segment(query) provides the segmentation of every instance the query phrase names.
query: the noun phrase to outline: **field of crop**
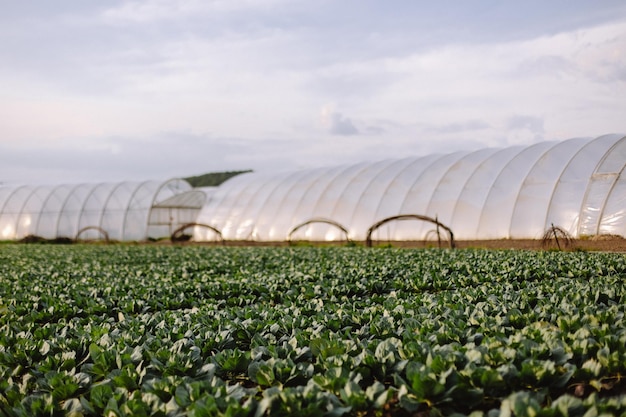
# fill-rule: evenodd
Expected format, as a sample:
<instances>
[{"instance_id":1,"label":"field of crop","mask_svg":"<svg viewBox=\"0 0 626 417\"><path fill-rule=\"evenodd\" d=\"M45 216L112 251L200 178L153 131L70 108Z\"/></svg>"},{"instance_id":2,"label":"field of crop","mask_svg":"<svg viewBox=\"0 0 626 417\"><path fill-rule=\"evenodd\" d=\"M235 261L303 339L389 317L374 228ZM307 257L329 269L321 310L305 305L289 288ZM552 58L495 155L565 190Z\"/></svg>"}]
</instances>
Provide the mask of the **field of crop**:
<instances>
[{"instance_id":1,"label":"field of crop","mask_svg":"<svg viewBox=\"0 0 626 417\"><path fill-rule=\"evenodd\" d=\"M60 246L0 244L0 416L376 416L498 415L507 416L569 416L626 415L626 256L608 253L409 249L214 247L184 246L79 245Z\"/></svg>"}]
</instances>

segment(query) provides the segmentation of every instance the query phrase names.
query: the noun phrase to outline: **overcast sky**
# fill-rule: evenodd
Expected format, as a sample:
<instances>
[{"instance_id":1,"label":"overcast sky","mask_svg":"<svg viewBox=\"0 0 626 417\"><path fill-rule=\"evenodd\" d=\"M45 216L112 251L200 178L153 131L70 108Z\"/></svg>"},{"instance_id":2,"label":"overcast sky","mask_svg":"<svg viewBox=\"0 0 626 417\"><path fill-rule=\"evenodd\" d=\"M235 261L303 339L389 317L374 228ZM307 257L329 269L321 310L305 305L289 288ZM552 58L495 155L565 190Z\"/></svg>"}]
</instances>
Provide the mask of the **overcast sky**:
<instances>
[{"instance_id":1,"label":"overcast sky","mask_svg":"<svg viewBox=\"0 0 626 417\"><path fill-rule=\"evenodd\" d=\"M626 132L626 2L622 0L433 1L407 0L196 0L108 1L84 0L26 1L0 0L0 183L46 183L165 179L214 171L296 169L418 155L514 145Z\"/></svg>"}]
</instances>

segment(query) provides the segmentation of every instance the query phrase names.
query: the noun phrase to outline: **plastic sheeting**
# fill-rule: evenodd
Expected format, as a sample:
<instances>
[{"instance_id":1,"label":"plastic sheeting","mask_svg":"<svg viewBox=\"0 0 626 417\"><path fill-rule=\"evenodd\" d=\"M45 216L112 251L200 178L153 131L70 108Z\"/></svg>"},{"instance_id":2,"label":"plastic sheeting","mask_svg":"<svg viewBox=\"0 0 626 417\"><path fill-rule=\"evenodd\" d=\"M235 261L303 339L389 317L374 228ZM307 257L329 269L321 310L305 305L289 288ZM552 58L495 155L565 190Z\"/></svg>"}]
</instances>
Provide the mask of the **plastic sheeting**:
<instances>
[{"instance_id":1,"label":"plastic sheeting","mask_svg":"<svg viewBox=\"0 0 626 417\"><path fill-rule=\"evenodd\" d=\"M166 237L170 237L178 228L186 226L195 222L198 214L207 199L207 195L213 191L207 187L200 189L195 189L174 195L153 205L150 212L148 224L149 228L149 237L153 238Z\"/></svg>"},{"instance_id":2,"label":"plastic sheeting","mask_svg":"<svg viewBox=\"0 0 626 417\"><path fill-rule=\"evenodd\" d=\"M364 240L369 227L382 219L397 215L416 214L435 218L452 229L457 239L538 239L553 225L563 228L574 237L602 234L626 235L626 179L623 172L626 164L626 138L622 135L607 135L593 139L572 139L561 142L543 142L528 146L454 153L273 174L248 173L236 177L221 185L201 211L196 221L220 229L225 240L283 241L299 226L314 219L326 220L343 225L352 240ZM375 239L403 240L432 238L433 225L418 221L389 222L376 231ZM323 241L343 239L343 234L339 228L321 221L299 228L291 238ZM213 240L212 230L195 229L194 240Z\"/></svg>"},{"instance_id":3,"label":"plastic sheeting","mask_svg":"<svg viewBox=\"0 0 626 417\"><path fill-rule=\"evenodd\" d=\"M89 239L101 238L101 230L105 231L110 239L123 241L142 240L150 237L148 231L148 216L153 205L191 188L189 184L182 180L157 181L62 185L0 187L0 240L16 240L32 235L48 239L63 237L74 238L80 233L80 238Z\"/></svg>"}]
</instances>

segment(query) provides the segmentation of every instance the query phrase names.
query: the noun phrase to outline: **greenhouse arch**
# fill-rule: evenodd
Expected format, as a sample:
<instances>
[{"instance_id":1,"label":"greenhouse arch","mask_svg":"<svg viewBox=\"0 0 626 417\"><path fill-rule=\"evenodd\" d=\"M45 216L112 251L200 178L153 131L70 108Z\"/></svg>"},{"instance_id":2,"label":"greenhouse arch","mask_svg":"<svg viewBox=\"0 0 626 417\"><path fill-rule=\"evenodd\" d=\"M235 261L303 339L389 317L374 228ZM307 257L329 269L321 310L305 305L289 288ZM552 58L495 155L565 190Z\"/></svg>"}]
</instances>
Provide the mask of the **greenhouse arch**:
<instances>
[{"instance_id":1,"label":"greenhouse arch","mask_svg":"<svg viewBox=\"0 0 626 417\"><path fill-rule=\"evenodd\" d=\"M212 226L207 224L197 223L188 223L174 230L169 239L173 242L181 241L182 239L183 232L188 229L193 227L196 228L196 227L208 229L213 232L218 236L219 236L219 240L223 243L226 241L223 239L222 232L218 229Z\"/></svg>"},{"instance_id":2,"label":"greenhouse arch","mask_svg":"<svg viewBox=\"0 0 626 417\"><path fill-rule=\"evenodd\" d=\"M108 243L110 241L108 232L102 228L98 226L86 226L79 230L76 235L74 240L79 241L81 235L92 230L96 231L97 232L102 236L104 241Z\"/></svg>"},{"instance_id":3,"label":"greenhouse arch","mask_svg":"<svg viewBox=\"0 0 626 417\"><path fill-rule=\"evenodd\" d=\"M337 222L333 220L321 218L316 218L304 222L292 228L288 235L287 241L291 242L293 234L299 230L309 225L317 223L321 223L330 225L342 231L345 237L348 242L350 241L349 234L348 230L344 226Z\"/></svg>"},{"instance_id":4,"label":"greenhouse arch","mask_svg":"<svg viewBox=\"0 0 626 417\"><path fill-rule=\"evenodd\" d=\"M375 223L368 229L366 237L366 247L372 247L372 234L379 228L385 224L393 221L412 220L419 220L432 223L436 225L436 233L440 241L440 236L439 229L442 228L448 233L450 248L455 248L454 235L451 229L436 219L428 216L413 214L401 214L403 215L390 216Z\"/></svg>"}]
</instances>

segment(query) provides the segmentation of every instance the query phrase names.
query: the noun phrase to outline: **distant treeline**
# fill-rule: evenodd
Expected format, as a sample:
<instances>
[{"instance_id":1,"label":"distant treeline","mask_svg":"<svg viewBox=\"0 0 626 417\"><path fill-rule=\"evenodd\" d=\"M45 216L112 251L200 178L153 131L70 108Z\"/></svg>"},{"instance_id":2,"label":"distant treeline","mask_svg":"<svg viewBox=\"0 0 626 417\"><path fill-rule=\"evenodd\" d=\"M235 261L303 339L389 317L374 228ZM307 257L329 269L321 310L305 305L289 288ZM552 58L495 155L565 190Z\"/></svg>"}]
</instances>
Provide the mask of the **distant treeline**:
<instances>
[{"instance_id":1,"label":"distant treeline","mask_svg":"<svg viewBox=\"0 0 626 417\"><path fill-rule=\"evenodd\" d=\"M188 182L194 187L218 186L230 178L240 174L245 173L252 172L252 170L243 170L241 171L237 171L219 172L209 173L201 175L189 177L184 179Z\"/></svg>"}]
</instances>

